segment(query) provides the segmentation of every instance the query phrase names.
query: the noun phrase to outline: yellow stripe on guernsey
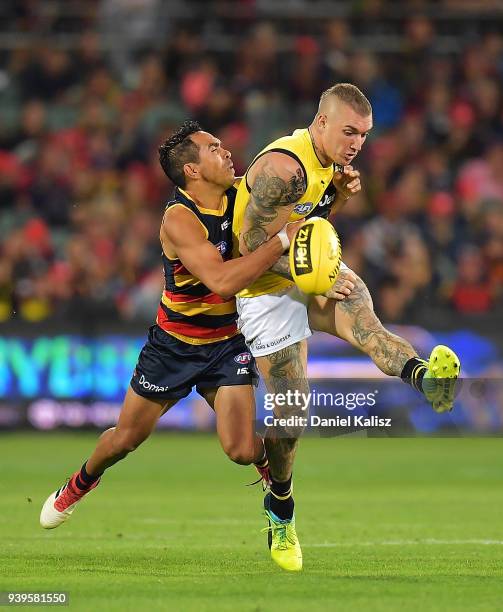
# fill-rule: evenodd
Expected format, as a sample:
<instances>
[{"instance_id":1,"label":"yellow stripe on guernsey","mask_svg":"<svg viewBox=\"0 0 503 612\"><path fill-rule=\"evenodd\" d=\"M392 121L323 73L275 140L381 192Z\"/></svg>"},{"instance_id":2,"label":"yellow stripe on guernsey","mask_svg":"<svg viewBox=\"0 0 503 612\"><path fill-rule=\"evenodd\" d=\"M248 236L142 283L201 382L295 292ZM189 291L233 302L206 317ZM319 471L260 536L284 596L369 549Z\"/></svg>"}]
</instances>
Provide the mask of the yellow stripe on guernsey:
<instances>
[{"instance_id":1,"label":"yellow stripe on guernsey","mask_svg":"<svg viewBox=\"0 0 503 612\"><path fill-rule=\"evenodd\" d=\"M176 287L195 286L202 284L195 276L189 275L174 274L174 280Z\"/></svg>"},{"instance_id":2,"label":"yellow stripe on guernsey","mask_svg":"<svg viewBox=\"0 0 503 612\"><path fill-rule=\"evenodd\" d=\"M202 302L179 302L173 301L163 294L161 299L163 304L173 311L188 316L192 316L201 314L205 314L211 316L218 315L233 314L236 310L235 300L233 299L221 304L213 304Z\"/></svg>"},{"instance_id":3,"label":"yellow stripe on guernsey","mask_svg":"<svg viewBox=\"0 0 503 612\"><path fill-rule=\"evenodd\" d=\"M317 206L333 177L333 166L323 167L316 156L309 133L307 129L298 129L292 135L280 138L267 146L257 155L256 159L271 149L288 151L300 160L304 167L307 179L307 187L306 192L296 205L293 210L288 221L294 221L304 218ZM271 272L266 272L250 286L241 291L238 295L242 297L251 297L279 291L294 283ZM249 200L248 182L244 178L240 184L237 192L234 211L233 229L235 249L238 242L244 219L246 207Z\"/></svg>"},{"instance_id":4,"label":"yellow stripe on guernsey","mask_svg":"<svg viewBox=\"0 0 503 612\"><path fill-rule=\"evenodd\" d=\"M211 209L205 208L197 204L191 197L187 192L180 188L179 190L186 198L190 200L196 204L198 210L204 214L208 214L214 216L218 216L220 217L224 215L227 209L228 205L228 199L227 195L224 195L221 203L219 209L215 210L216 209Z\"/></svg>"}]
</instances>

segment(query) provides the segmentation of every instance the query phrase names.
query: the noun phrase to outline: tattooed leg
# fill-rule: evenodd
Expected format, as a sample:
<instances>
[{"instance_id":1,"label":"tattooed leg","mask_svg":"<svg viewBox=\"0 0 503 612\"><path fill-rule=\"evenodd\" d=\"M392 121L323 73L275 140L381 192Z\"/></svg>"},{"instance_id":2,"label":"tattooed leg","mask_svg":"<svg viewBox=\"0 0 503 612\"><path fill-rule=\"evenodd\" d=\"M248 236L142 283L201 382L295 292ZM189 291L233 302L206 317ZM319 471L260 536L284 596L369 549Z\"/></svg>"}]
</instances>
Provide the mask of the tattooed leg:
<instances>
[{"instance_id":1,"label":"tattooed leg","mask_svg":"<svg viewBox=\"0 0 503 612\"><path fill-rule=\"evenodd\" d=\"M337 301L329 297L317 296L313 297L309 304L309 320L312 330L322 331L340 337L371 357L378 368L387 375L400 376L407 361L413 357L417 357L417 353L408 341L392 333L384 327L374 312L372 299L364 282L356 275L355 288L345 299Z\"/></svg>"},{"instance_id":2,"label":"tattooed leg","mask_svg":"<svg viewBox=\"0 0 503 612\"><path fill-rule=\"evenodd\" d=\"M295 344L264 357L256 358L258 368L269 392L276 394L286 394L289 390L293 392L309 393L308 383L306 379L307 363L307 342L304 340ZM279 482L283 482L289 479L291 475L298 439L302 432L302 427L277 427L268 427L265 436L265 445L272 477ZM274 415L279 418L285 418L293 415L307 417L307 410L302 410L300 406L275 406Z\"/></svg>"}]
</instances>

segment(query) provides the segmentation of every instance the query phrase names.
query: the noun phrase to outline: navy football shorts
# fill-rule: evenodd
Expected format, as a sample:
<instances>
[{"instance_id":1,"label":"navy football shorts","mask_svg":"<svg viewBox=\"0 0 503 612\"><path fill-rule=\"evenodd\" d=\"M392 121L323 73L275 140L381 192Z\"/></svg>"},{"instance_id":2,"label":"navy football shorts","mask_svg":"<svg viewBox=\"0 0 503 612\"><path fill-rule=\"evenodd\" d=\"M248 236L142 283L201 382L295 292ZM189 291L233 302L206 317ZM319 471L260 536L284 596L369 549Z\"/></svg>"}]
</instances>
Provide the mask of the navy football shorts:
<instances>
[{"instance_id":1,"label":"navy football shorts","mask_svg":"<svg viewBox=\"0 0 503 612\"><path fill-rule=\"evenodd\" d=\"M239 334L230 339L208 344L194 345L183 342L167 333L158 326L154 324L149 330L148 340L141 351L130 384L135 393L149 399L180 399L186 397L194 386L201 395L203 390L225 386L258 384L258 376L254 360L245 344L243 336Z\"/></svg>"}]
</instances>

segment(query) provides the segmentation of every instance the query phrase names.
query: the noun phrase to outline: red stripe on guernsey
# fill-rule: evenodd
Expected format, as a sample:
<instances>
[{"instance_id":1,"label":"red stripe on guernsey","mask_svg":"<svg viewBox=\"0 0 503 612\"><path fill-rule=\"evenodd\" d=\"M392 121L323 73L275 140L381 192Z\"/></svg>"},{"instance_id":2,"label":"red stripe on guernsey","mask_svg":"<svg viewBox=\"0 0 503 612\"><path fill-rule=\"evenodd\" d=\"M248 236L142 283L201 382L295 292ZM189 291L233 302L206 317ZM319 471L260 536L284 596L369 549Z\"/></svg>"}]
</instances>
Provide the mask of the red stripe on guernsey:
<instances>
[{"instance_id":1,"label":"red stripe on guernsey","mask_svg":"<svg viewBox=\"0 0 503 612\"><path fill-rule=\"evenodd\" d=\"M163 309L160 307L157 314L157 324L166 331L170 331L190 337L207 339L218 338L234 334L237 330L237 326L236 322L229 325L217 328L207 328L179 322L175 322L169 321L167 316Z\"/></svg>"},{"instance_id":2,"label":"red stripe on guernsey","mask_svg":"<svg viewBox=\"0 0 503 612\"><path fill-rule=\"evenodd\" d=\"M225 299L218 295L213 293L201 296L196 296L185 294L175 293L165 290L163 295L173 302L185 303L198 302L203 302L209 304L221 304L233 301L235 298L233 297Z\"/></svg>"},{"instance_id":3,"label":"red stripe on guernsey","mask_svg":"<svg viewBox=\"0 0 503 612\"><path fill-rule=\"evenodd\" d=\"M190 271L185 268L182 263L177 263L173 264L173 273L176 274L191 274Z\"/></svg>"}]
</instances>

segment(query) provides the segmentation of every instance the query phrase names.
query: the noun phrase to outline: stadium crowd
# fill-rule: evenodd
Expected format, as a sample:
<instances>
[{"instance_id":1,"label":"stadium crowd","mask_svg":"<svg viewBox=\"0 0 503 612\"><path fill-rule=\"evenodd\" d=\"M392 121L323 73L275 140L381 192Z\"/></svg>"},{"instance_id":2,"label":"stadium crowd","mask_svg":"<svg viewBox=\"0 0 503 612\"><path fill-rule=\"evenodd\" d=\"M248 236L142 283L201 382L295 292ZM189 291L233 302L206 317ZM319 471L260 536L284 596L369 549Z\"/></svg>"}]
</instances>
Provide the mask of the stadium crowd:
<instances>
[{"instance_id":1,"label":"stadium crowd","mask_svg":"<svg viewBox=\"0 0 503 612\"><path fill-rule=\"evenodd\" d=\"M140 29L114 36L114 26L128 0L107 0L89 3L94 7L80 23L71 49L57 44L58 14L44 35L0 52L0 321L19 318L29 321L97 316L151 320L160 294L161 276L158 232L163 206L172 189L158 163L157 146L184 118L195 118L231 150L239 174L267 141L310 123L321 91L338 81L354 82L367 94L374 108L374 131L354 165L362 172L363 190L334 221L343 241L343 258L371 287L379 314L387 322L415 322L426 306L445 312L484 314L501 306L503 278L503 36L489 27L476 33L469 26L458 50L445 49L435 20L420 14L382 24L380 34L399 41L397 48L383 51L363 44L372 25L343 18L298 22L247 19L220 21L217 33L201 21L153 18L158 1L142 2L144 20L132 20ZM30 2L18 2L8 20L13 31L37 32L38 24ZM236 44L219 47L208 43L227 33Z\"/></svg>"}]
</instances>

